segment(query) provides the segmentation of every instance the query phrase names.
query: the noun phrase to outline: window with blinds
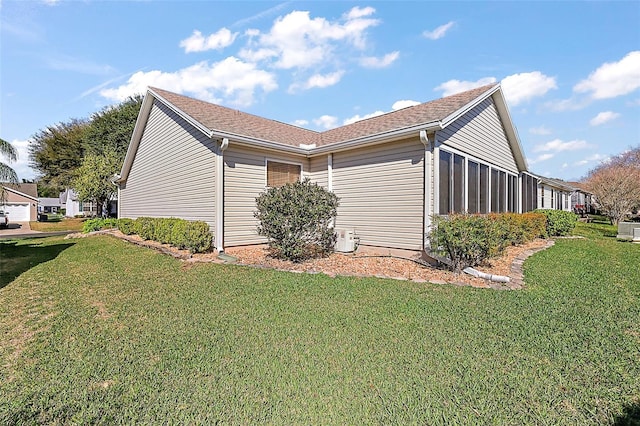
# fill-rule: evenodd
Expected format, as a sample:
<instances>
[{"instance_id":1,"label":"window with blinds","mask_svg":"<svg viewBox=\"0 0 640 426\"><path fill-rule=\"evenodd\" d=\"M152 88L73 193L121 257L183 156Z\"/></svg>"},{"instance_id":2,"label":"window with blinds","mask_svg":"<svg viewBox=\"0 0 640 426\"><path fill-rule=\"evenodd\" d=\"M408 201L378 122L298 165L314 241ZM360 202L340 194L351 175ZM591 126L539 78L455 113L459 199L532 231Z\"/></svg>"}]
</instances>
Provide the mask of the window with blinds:
<instances>
[{"instance_id":1,"label":"window with blinds","mask_svg":"<svg viewBox=\"0 0 640 426\"><path fill-rule=\"evenodd\" d=\"M300 181L301 171L301 166L295 164L275 162L276 161L267 161L267 187L279 187L288 183L292 183Z\"/></svg>"}]
</instances>

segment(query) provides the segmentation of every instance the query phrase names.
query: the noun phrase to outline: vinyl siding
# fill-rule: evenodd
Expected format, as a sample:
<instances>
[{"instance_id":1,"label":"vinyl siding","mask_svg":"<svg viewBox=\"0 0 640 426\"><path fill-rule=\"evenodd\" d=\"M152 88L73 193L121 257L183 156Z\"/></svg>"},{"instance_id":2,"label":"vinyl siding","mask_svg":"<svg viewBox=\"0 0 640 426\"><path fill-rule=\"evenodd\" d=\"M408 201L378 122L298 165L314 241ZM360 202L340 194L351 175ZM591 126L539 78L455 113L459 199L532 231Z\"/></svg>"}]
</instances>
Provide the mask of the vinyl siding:
<instances>
[{"instance_id":1,"label":"vinyl siding","mask_svg":"<svg viewBox=\"0 0 640 426\"><path fill-rule=\"evenodd\" d=\"M416 138L387 144L383 144L355 150L335 153L333 159L333 190L340 199L340 204L336 221L336 228L353 228L360 239L360 244L374 246L417 250L422 249L424 176L424 145Z\"/></svg>"},{"instance_id":2,"label":"vinyl siding","mask_svg":"<svg viewBox=\"0 0 640 426\"><path fill-rule=\"evenodd\" d=\"M154 217L178 217L190 220L201 220L207 222L211 228L215 230L215 143L157 100L152 108L126 183L121 186L120 197L120 213L122 217L135 218L143 216Z\"/></svg>"},{"instance_id":3,"label":"vinyl siding","mask_svg":"<svg viewBox=\"0 0 640 426\"><path fill-rule=\"evenodd\" d=\"M308 160L304 157L298 157L236 145L232 142L224 154L224 183L225 191L224 202L225 218L224 227L225 247L265 243L266 239L257 234L257 228L258 222L253 215L256 207L255 198L266 189L266 159L287 162L302 164L303 176L308 176Z\"/></svg>"},{"instance_id":4,"label":"vinyl siding","mask_svg":"<svg viewBox=\"0 0 640 426\"><path fill-rule=\"evenodd\" d=\"M474 108L442 130L437 132L437 138L438 142L452 147L476 157L481 160L498 166L517 174L519 171L492 98L487 98Z\"/></svg>"},{"instance_id":5,"label":"vinyl siding","mask_svg":"<svg viewBox=\"0 0 640 426\"><path fill-rule=\"evenodd\" d=\"M312 157L309 161L309 173L308 175L311 181L316 183L326 189L328 189L328 154Z\"/></svg>"}]
</instances>

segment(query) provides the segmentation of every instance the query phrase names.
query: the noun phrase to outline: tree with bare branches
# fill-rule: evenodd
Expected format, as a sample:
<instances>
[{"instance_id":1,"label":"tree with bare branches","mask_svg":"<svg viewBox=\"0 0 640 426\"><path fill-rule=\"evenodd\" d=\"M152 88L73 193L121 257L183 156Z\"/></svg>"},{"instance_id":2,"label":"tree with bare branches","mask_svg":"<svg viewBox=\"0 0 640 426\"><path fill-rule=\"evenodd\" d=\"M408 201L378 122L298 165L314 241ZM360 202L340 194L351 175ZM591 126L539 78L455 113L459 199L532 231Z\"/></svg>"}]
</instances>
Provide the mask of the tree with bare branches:
<instances>
[{"instance_id":1,"label":"tree with bare branches","mask_svg":"<svg viewBox=\"0 0 640 426\"><path fill-rule=\"evenodd\" d=\"M611 222L616 225L630 213L640 207L640 145L627 151L598 166L590 171L585 181L585 186L593 195L598 208L605 215L610 218Z\"/></svg>"}]
</instances>

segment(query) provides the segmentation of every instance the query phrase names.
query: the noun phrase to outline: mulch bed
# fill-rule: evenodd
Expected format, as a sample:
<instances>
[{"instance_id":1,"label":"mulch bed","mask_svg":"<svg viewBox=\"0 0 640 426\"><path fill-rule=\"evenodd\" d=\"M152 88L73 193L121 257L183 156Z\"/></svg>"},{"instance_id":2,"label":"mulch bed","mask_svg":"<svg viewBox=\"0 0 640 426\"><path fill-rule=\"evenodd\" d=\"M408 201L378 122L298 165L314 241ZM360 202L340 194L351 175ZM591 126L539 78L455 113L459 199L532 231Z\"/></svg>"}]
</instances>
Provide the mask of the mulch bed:
<instances>
[{"instance_id":1,"label":"mulch bed","mask_svg":"<svg viewBox=\"0 0 640 426\"><path fill-rule=\"evenodd\" d=\"M249 246L228 248L225 253L238 259L235 264L302 273L322 273L332 277L339 276L375 277L456 285L509 290L522 288L524 284L522 280L522 264L527 257L554 244L552 240L539 239L523 245L508 247L502 257L493 259L476 269L489 274L510 277L510 283L498 283L464 274L455 274L447 270L426 266L409 259L387 256L375 256L358 253L345 254L334 253L326 257L298 263L271 258L266 246ZM139 245L152 248L187 262L205 262L226 263L218 258L218 252L192 254L185 250L179 250L169 245L144 240L136 235L125 235L115 229L88 234L71 234L67 238L76 238L94 234L108 234Z\"/></svg>"}]
</instances>

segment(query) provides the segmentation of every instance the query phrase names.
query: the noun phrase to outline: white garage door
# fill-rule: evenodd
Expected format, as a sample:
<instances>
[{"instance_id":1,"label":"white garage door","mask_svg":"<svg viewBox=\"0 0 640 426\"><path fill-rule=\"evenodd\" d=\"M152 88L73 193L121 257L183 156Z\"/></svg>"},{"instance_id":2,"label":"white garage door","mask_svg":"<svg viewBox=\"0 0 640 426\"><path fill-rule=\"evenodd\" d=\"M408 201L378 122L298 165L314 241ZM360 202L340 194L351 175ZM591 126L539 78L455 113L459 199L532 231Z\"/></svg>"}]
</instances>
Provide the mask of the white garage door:
<instances>
[{"instance_id":1,"label":"white garage door","mask_svg":"<svg viewBox=\"0 0 640 426\"><path fill-rule=\"evenodd\" d=\"M30 210L29 203L8 203L4 205L0 205L0 209L4 209L4 211L9 213L8 218L10 223L21 222L25 222L30 220Z\"/></svg>"}]
</instances>

